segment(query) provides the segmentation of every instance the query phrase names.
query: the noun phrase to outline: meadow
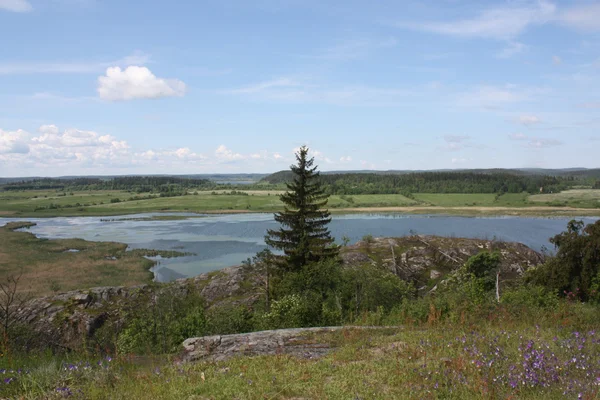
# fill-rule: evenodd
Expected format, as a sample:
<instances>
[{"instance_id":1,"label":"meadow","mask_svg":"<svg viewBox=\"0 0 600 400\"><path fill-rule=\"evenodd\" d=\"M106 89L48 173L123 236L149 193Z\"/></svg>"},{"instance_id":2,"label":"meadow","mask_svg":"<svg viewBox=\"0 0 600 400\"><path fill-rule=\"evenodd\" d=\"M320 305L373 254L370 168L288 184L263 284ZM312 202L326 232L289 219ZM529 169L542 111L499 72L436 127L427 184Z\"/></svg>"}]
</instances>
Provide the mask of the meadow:
<instances>
[{"instance_id":1,"label":"meadow","mask_svg":"<svg viewBox=\"0 0 600 400\"><path fill-rule=\"evenodd\" d=\"M138 358L120 354L97 356L78 354L56 357L45 354L23 358L0 358L0 392L4 396L25 399L51 398L120 399L375 399L495 399L597 399L600 389L600 333L589 323L592 317L583 305L572 304L546 313L536 327L500 308L474 323L468 321L451 323L432 320L427 324L410 324L376 331L346 330L320 338L338 348L321 359L300 359L286 355L239 357L226 361L211 361L183 364L177 362L177 357ZM374 321L367 316L363 323L398 321Z\"/></svg>"},{"instance_id":2,"label":"meadow","mask_svg":"<svg viewBox=\"0 0 600 400\"><path fill-rule=\"evenodd\" d=\"M547 194L538 194L529 197L529 201L536 203L544 203L552 205L560 205L578 207L600 207L600 189L571 189L573 190L568 190L557 193Z\"/></svg>"},{"instance_id":3,"label":"meadow","mask_svg":"<svg viewBox=\"0 0 600 400\"><path fill-rule=\"evenodd\" d=\"M188 191L185 196L163 197L145 194L140 195L126 191L83 191L66 193L49 190L0 192L0 216L17 217L90 216L117 215L167 211L203 213L228 212L270 212L283 210L279 198L280 190L216 191ZM418 213L443 213L465 215L495 214L550 215L561 215L567 212L573 215L600 215L600 190L580 189L553 194L531 195L526 193L486 194L479 193L467 194L445 193L416 193L409 196L391 194L331 195L328 205L332 212L371 211L386 208L390 211Z\"/></svg>"}]
</instances>

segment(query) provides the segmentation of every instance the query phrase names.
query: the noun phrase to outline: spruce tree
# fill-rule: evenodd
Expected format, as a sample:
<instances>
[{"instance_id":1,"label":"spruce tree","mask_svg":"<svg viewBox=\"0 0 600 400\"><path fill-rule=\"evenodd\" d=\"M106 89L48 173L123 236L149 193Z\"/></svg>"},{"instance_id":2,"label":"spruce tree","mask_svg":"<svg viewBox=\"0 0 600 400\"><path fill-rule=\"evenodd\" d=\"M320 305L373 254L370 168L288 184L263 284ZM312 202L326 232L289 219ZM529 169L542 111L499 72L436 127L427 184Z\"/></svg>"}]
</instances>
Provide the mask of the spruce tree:
<instances>
[{"instance_id":1,"label":"spruce tree","mask_svg":"<svg viewBox=\"0 0 600 400\"><path fill-rule=\"evenodd\" d=\"M280 196L280 200L284 203L284 211L275 214L275 220L281 224L280 230L268 230L265 240L268 245L284 252L283 267L288 271L298 271L307 264L336 256L337 250L327 226L331 220L330 212L323 208L327 204L329 195L326 194L318 177L317 166L313 166L314 158L308 159L308 147L303 146L296 155L297 165L290 166L293 176L292 182L286 183L288 191Z\"/></svg>"}]
</instances>

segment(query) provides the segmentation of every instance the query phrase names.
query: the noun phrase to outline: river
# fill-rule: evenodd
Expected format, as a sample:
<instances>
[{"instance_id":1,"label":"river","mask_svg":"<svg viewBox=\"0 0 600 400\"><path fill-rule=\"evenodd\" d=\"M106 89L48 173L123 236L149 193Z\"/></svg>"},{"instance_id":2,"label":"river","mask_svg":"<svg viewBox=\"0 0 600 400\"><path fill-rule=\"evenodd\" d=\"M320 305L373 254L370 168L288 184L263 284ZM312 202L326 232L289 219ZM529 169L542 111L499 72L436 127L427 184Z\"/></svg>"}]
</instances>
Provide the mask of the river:
<instances>
[{"instance_id":1,"label":"river","mask_svg":"<svg viewBox=\"0 0 600 400\"><path fill-rule=\"evenodd\" d=\"M144 214L110 217L84 217L30 218L0 218L0 225L10 221L27 220L38 224L29 230L40 238L80 238L92 241L114 241L126 243L131 248L143 248L189 252L195 255L168 259L160 259L154 271L157 280L164 281L191 276L237 264L264 248L264 236L267 229L276 229L277 225L270 214L239 214L217 215L175 214L190 218L177 220L149 220L152 216L170 214ZM353 244L365 235L380 236L403 236L411 233L486 239L521 242L538 251L544 247L551 248L550 237L565 230L570 218L481 217L468 217L391 214L350 214L334 216L330 226L332 234L339 244L345 234ZM595 222L598 218L578 218L587 223Z\"/></svg>"}]
</instances>

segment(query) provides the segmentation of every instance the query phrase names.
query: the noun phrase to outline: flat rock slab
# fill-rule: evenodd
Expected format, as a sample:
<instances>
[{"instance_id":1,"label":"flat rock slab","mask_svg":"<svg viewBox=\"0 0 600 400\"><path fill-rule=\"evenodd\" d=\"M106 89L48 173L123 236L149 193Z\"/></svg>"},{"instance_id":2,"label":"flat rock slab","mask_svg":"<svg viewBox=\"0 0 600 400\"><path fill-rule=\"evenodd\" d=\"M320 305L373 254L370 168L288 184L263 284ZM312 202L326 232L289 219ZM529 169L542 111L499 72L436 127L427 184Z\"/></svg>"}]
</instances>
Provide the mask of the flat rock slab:
<instances>
[{"instance_id":1,"label":"flat rock slab","mask_svg":"<svg viewBox=\"0 0 600 400\"><path fill-rule=\"evenodd\" d=\"M333 327L298 328L263 331L239 334L207 336L187 339L183 343L184 351L183 362L204 361L221 361L236 356L252 356L286 354L309 359L322 357L334 349L333 344L324 337L319 338L319 335L345 330L364 329L393 329L399 327L376 327L337 326Z\"/></svg>"}]
</instances>

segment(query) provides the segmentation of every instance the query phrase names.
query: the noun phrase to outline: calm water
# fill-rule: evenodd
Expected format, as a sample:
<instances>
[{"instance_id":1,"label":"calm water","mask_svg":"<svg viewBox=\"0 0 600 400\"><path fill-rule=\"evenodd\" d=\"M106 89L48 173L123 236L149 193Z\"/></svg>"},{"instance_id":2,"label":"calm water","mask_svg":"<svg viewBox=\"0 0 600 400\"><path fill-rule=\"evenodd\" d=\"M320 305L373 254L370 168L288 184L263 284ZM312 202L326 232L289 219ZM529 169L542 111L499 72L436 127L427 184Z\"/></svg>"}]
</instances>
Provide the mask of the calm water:
<instances>
[{"instance_id":1,"label":"calm water","mask_svg":"<svg viewBox=\"0 0 600 400\"><path fill-rule=\"evenodd\" d=\"M25 219L38 224L29 230L41 238L80 238L93 241L114 241L126 243L132 248L144 248L190 252L196 255L169 259L160 259L154 271L157 280L164 281L191 276L237 264L263 249L266 230L277 228L271 214L206 215L199 217L195 214L189 214L190 219L166 221L134 221L126 219L166 214L140 214L116 217L68 217L37 219ZM483 218L385 214L353 214L335 216L330 226L332 233L340 241L345 234L353 244L367 234L375 236L403 236L412 233L490 239L495 238L506 241L521 242L537 250L545 246L550 248L549 238L565 229L570 218L545 218L489 217ZM10 221L21 220L13 218L0 218L0 225ZM598 218L577 218L589 223L594 222ZM108 219L115 221L100 221Z\"/></svg>"}]
</instances>

